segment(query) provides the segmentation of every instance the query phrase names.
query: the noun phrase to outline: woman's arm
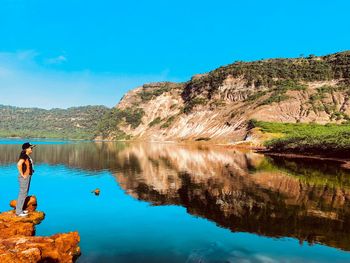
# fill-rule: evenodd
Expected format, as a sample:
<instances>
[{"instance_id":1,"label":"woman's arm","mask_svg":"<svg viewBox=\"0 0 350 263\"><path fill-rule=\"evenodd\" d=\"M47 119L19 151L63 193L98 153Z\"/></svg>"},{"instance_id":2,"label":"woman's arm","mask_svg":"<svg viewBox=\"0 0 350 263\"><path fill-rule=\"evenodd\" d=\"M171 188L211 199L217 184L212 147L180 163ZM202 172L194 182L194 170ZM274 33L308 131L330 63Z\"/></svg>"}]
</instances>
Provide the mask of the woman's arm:
<instances>
[{"instance_id":1,"label":"woman's arm","mask_svg":"<svg viewBox=\"0 0 350 263\"><path fill-rule=\"evenodd\" d=\"M17 164L17 167L20 174L23 178L27 178L26 177L23 173L22 168L22 164L23 164L25 160L24 159L20 159Z\"/></svg>"}]
</instances>

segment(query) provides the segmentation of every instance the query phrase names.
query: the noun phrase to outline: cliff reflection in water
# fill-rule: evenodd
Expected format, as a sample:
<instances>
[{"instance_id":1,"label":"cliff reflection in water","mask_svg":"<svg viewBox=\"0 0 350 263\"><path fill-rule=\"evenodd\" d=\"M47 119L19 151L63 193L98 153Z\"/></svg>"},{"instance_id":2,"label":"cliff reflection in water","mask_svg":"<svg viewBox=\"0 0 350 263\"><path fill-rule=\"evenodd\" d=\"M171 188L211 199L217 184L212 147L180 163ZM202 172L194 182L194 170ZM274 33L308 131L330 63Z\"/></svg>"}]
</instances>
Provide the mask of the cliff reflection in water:
<instances>
[{"instance_id":1,"label":"cliff reflection in water","mask_svg":"<svg viewBox=\"0 0 350 263\"><path fill-rule=\"evenodd\" d=\"M280 159L267 158L262 155L253 153L246 153L214 147L207 148L183 147L168 145L151 144L146 147L140 146L130 146L121 153L126 156L133 156L137 158L142 172L138 178L125 173L117 173L116 176L119 183L126 191L137 198L151 202L156 205L175 204L186 207L189 213L209 219L221 226L236 231L255 233L266 236L277 237L292 237L312 243L316 242L350 251L350 173L340 169L339 165L330 163L319 164Z\"/></svg>"},{"instance_id":2,"label":"cliff reflection in water","mask_svg":"<svg viewBox=\"0 0 350 263\"><path fill-rule=\"evenodd\" d=\"M168 144L80 143L59 145L39 145L34 156L36 163L63 164L71 167L93 171L109 169L115 176L117 181L126 192L138 199L147 201L155 205L175 204L185 207L190 214L203 217L215 222L220 226L241 232L248 232L271 237L294 237L301 241L315 242L350 251L350 173L341 169L339 164L268 157L250 152L242 152L216 146L183 146ZM10 145L1 145L0 163L11 163L18 157L18 146Z\"/></svg>"}]
</instances>

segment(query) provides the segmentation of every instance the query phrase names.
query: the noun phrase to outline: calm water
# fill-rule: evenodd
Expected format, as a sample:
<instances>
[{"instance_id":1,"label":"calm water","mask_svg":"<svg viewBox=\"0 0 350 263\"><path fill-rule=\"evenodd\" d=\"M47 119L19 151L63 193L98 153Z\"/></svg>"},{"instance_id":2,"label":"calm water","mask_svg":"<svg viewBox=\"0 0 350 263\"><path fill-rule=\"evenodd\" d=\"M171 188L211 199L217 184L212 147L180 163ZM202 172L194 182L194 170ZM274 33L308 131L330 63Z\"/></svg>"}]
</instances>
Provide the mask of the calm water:
<instances>
[{"instance_id":1,"label":"calm water","mask_svg":"<svg viewBox=\"0 0 350 263\"><path fill-rule=\"evenodd\" d=\"M38 196L38 210L46 212L46 218L37 228L37 235L49 235L59 232L80 231L82 255L77 262L350 262L350 173L339 168L338 164L266 157L252 152L241 152L216 146L182 146L170 144L146 144L36 141L38 145L33 156L36 172L32 179L30 194ZM17 197L17 181L16 162L22 141L12 140L0 140L0 211L9 210L8 202ZM102 189L99 197L90 192L95 188Z\"/></svg>"}]
</instances>

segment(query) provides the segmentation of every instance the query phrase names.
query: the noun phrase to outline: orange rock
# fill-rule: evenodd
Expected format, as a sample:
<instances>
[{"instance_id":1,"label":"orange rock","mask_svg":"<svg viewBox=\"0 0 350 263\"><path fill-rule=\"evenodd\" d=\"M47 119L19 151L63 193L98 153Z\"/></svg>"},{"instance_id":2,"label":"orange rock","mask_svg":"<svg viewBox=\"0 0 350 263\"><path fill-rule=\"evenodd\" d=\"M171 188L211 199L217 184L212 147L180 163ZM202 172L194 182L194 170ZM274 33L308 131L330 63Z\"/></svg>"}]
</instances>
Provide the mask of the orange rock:
<instances>
[{"instance_id":1,"label":"orange rock","mask_svg":"<svg viewBox=\"0 0 350 263\"><path fill-rule=\"evenodd\" d=\"M80 238L78 232L69 232L71 233L57 234L50 237L13 237L4 239L0 239L0 262L9 263L45 262L53 262L68 263L73 262L78 258L81 253L78 244L80 242Z\"/></svg>"},{"instance_id":2,"label":"orange rock","mask_svg":"<svg viewBox=\"0 0 350 263\"><path fill-rule=\"evenodd\" d=\"M24 210L28 210L30 212L35 211L37 207L37 200L35 196L28 196L25 201L24 206ZM13 208L17 208L16 207L17 200L13 200L10 202L10 206Z\"/></svg>"},{"instance_id":3,"label":"orange rock","mask_svg":"<svg viewBox=\"0 0 350 263\"><path fill-rule=\"evenodd\" d=\"M15 215L15 211L7 211L9 212L4 212L0 214L0 238L10 237L19 235L30 236L34 235L35 231L34 225L38 224L45 218L45 213L36 211L32 212L26 217L19 217Z\"/></svg>"},{"instance_id":4,"label":"orange rock","mask_svg":"<svg viewBox=\"0 0 350 263\"><path fill-rule=\"evenodd\" d=\"M22 263L53 262L69 263L74 262L80 255L80 247L78 246L80 239L78 232L73 232L61 234L57 234L50 237L35 237L35 225L40 223L44 219L45 215L44 212L34 211L37 204L35 196L28 197L27 209L31 212L25 217L17 217L14 210L0 213L0 263ZM15 206L16 201L15 200L11 202L11 207ZM34 207L34 210L29 209Z\"/></svg>"},{"instance_id":5,"label":"orange rock","mask_svg":"<svg viewBox=\"0 0 350 263\"><path fill-rule=\"evenodd\" d=\"M95 195L99 195L100 194L100 190L101 189L97 188L91 192L95 194Z\"/></svg>"},{"instance_id":6,"label":"orange rock","mask_svg":"<svg viewBox=\"0 0 350 263\"><path fill-rule=\"evenodd\" d=\"M0 239L2 238L6 238L10 236L17 236L19 235L30 236L34 235L35 231L34 224L32 223L26 222L20 223L22 222L0 222Z\"/></svg>"}]
</instances>

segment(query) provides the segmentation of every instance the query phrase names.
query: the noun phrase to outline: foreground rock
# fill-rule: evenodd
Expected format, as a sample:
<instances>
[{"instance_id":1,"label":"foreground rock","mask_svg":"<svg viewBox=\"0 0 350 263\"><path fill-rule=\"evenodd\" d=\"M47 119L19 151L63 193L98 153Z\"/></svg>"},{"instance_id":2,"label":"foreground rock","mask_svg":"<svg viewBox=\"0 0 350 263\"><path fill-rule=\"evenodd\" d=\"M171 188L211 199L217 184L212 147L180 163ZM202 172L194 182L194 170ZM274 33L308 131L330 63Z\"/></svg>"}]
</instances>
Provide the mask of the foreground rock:
<instances>
[{"instance_id":1,"label":"foreground rock","mask_svg":"<svg viewBox=\"0 0 350 263\"><path fill-rule=\"evenodd\" d=\"M44 219L45 215L43 212L30 212L28 216L23 218L24 217L19 217L15 215L15 211L7 211L9 212L4 212L0 214L0 238L6 238L16 236L33 236L35 233L35 225L40 223Z\"/></svg>"},{"instance_id":2,"label":"foreground rock","mask_svg":"<svg viewBox=\"0 0 350 263\"><path fill-rule=\"evenodd\" d=\"M25 206L29 213L27 217L17 217L14 210L0 213L0 262L5 263L15 263L50 262L58 262L67 263L74 262L80 255L80 249L78 245L80 241L80 238L78 232L74 232L58 234L48 237L35 236L35 225L40 224L45 217L44 212L34 211L38 205L35 196L32 196L27 198ZM15 207L17 201L11 201L10 206Z\"/></svg>"},{"instance_id":3,"label":"foreground rock","mask_svg":"<svg viewBox=\"0 0 350 263\"><path fill-rule=\"evenodd\" d=\"M72 232L65 234L57 234L50 237L32 237L22 236L12 237L4 239L0 239L0 262L4 263L23 262L29 263L40 262L61 262L63 263L74 262L80 254L80 249L78 245L80 238L78 232Z\"/></svg>"}]
</instances>

